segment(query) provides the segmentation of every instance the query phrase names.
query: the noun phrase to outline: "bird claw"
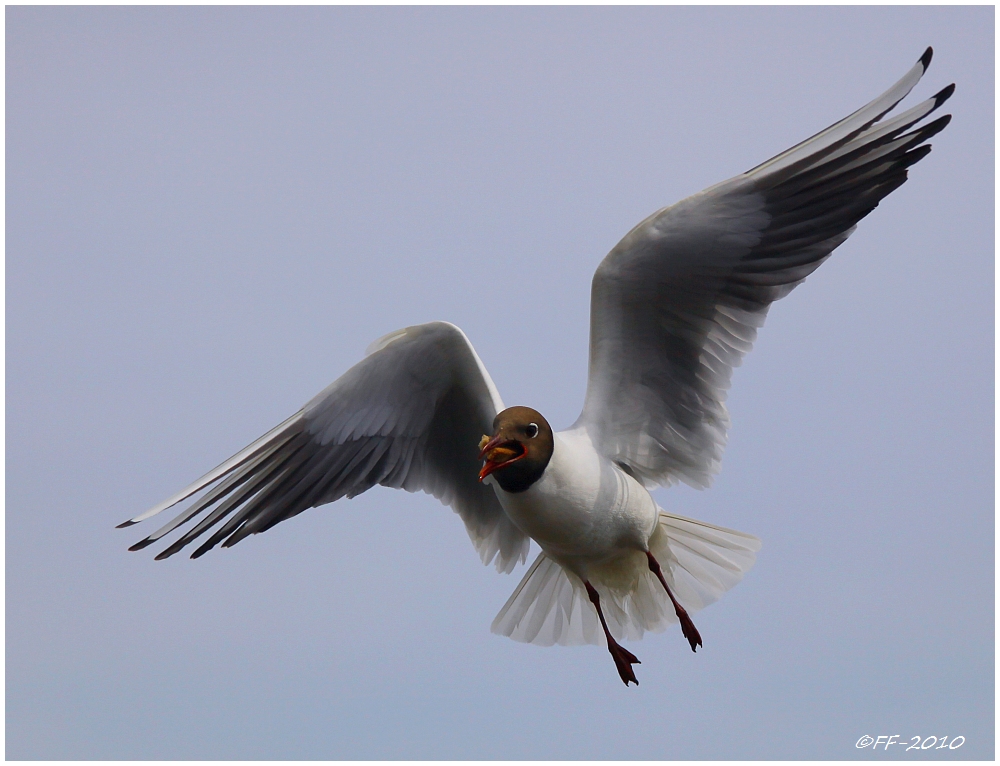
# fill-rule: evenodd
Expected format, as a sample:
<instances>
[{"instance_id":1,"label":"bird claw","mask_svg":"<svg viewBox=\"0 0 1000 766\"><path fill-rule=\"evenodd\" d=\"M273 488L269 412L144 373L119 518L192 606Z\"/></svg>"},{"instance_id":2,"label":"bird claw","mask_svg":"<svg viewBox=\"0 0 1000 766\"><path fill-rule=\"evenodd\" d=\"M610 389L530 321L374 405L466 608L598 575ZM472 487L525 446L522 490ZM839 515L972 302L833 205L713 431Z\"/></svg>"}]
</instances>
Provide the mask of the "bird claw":
<instances>
[{"instance_id":1,"label":"bird claw","mask_svg":"<svg viewBox=\"0 0 1000 766\"><path fill-rule=\"evenodd\" d=\"M620 676L627 687L630 681L638 686L638 681L631 666L633 664L641 664L637 657L620 645L616 643L609 645L608 649L613 658Z\"/></svg>"}]
</instances>

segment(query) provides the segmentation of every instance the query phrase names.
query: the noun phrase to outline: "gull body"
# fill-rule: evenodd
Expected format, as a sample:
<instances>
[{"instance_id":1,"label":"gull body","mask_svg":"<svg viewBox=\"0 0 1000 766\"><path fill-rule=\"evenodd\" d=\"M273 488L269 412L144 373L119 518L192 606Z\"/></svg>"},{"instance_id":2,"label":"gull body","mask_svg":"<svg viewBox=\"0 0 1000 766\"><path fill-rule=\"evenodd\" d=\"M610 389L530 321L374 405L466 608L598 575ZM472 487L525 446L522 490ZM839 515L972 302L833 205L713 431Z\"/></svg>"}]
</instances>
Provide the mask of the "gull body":
<instances>
[{"instance_id":1,"label":"gull body","mask_svg":"<svg viewBox=\"0 0 1000 766\"><path fill-rule=\"evenodd\" d=\"M930 153L928 139L948 125L949 115L922 123L954 93L953 84L901 114L883 119L918 82L932 59L929 48L903 78L870 103L816 135L748 171L650 215L630 231L598 266L592 284L588 386L580 418L568 429L555 432L540 412L524 406L507 407L465 333L445 321L398 329L374 343L362 359L294 415L177 494L119 526L136 524L192 496L197 499L175 518L130 548L143 549L190 522L190 526L155 558L167 558L202 537L193 559L217 546L230 547L308 509L381 486L427 492L455 509L484 563L508 573L527 558L531 539L542 549L492 623L492 631L519 641L542 644L605 644L625 685L638 682L631 667L639 661L618 642L678 624L693 651L703 642L688 614L715 601L749 571L761 543L753 536L663 511L649 491L679 482L705 489L719 470L729 424L725 401L733 370L750 349L770 307L813 273L885 197L905 182L909 168Z\"/></svg>"},{"instance_id":2,"label":"gull body","mask_svg":"<svg viewBox=\"0 0 1000 766\"><path fill-rule=\"evenodd\" d=\"M656 526L659 510L649 491L621 468L597 452L584 428L554 433L554 447L550 461L540 479L522 492L505 492L496 481L492 483L506 514L517 527L539 544L544 552L585 580L593 567L611 562L630 551L645 551Z\"/></svg>"}]
</instances>

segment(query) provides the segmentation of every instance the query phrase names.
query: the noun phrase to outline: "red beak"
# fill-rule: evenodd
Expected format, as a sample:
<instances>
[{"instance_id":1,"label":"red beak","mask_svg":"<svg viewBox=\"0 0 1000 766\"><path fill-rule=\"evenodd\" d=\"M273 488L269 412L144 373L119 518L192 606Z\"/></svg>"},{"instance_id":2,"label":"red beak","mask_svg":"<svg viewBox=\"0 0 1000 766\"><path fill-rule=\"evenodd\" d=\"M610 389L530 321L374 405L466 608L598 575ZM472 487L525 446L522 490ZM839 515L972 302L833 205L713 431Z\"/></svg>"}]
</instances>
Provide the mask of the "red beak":
<instances>
[{"instance_id":1,"label":"red beak","mask_svg":"<svg viewBox=\"0 0 1000 766\"><path fill-rule=\"evenodd\" d=\"M479 458L486 461L479 474L479 481L483 481L488 476L501 467L524 458L527 452L523 445L515 440L504 439L498 435L489 440L480 451Z\"/></svg>"}]
</instances>

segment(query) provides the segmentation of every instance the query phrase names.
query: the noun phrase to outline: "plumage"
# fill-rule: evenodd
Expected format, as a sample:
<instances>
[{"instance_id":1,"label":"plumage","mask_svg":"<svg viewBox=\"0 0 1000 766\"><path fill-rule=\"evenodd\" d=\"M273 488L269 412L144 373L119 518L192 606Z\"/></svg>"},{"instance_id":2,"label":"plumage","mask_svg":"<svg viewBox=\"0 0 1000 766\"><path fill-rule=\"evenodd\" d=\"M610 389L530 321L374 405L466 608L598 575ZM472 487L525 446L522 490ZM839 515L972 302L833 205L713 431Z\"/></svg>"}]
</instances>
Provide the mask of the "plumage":
<instances>
[{"instance_id":1,"label":"plumage","mask_svg":"<svg viewBox=\"0 0 1000 766\"><path fill-rule=\"evenodd\" d=\"M449 323L436 322L391 333L370 346L368 356L285 422L163 504L127 523L140 521L224 479L224 483L170 523L132 547L145 547L202 511L203 519L156 558L172 556L225 518L229 520L193 553L196 558L220 543L227 547L309 508L361 493L378 484L431 494L458 512L485 564L495 562L498 571L508 572L527 556L528 539L507 520L493 491L479 483L475 443L504 406L493 384L463 332ZM470 452L460 448L470 442Z\"/></svg>"},{"instance_id":2,"label":"plumage","mask_svg":"<svg viewBox=\"0 0 1000 766\"><path fill-rule=\"evenodd\" d=\"M526 558L532 538L542 550L492 624L493 632L537 644L606 643L624 683L637 682L631 666L639 661L619 643L678 622L693 651L703 643L688 614L716 600L751 568L760 545L756 537L667 513L656 504L648 489L681 481L703 489L718 472L730 422L725 402L733 370L751 348L771 306L815 271L883 199L907 180L908 168L930 153L928 140L946 127L951 115L923 122L954 93L954 84L893 118L882 120L920 80L932 58L930 48L904 77L882 95L839 122L748 171L650 215L625 235L598 266L592 284L588 387L581 415L569 429L556 433L539 412L522 406L506 409L486 369L461 329L442 321L397 330L375 342L359 362L287 420L182 491L119 526L135 524L204 491L183 513L130 548L141 550L189 523L190 527L155 557L167 558L199 539L194 559L220 544L226 548L312 507L355 496L377 485L429 493L458 512L483 562L507 573Z\"/></svg>"},{"instance_id":3,"label":"plumage","mask_svg":"<svg viewBox=\"0 0 1000 766\"><path fill-rule=\"evenodd\" d=\"M673 562L671 586L679 600L691 610L698 610L718 600L724 592L735 585L754 562L761 541L753 536L661 511L658 520L659 531L651 537L651 548L658 559ZM599 644L603 639L596 613L591 608L581 581L543 552L537 557L494 620L490 630L521 642L550 646L557 643L563 645ZM606 600L614 604L607 616L612 633L617 640L639 640L645 631L660 632L678 621L673 611L667 608L658 585L642 561L634 572L639 585L635 588L605 588Z\"/></svg>"},{"instance_id":4,"label":"plumage","mask_svg":"<svg viewBox=\"0 0 1000 766\"><path fill-rule=\"evenodd\" d=\"M743 174L654 213L631 230L599 265L592 284L590 367L585 405L577 425L588 429L602 453L627 466L650 487L682 481L699 489L709 486L720 465L730 419L724 403L733 370L749 350L772 302L788 294L821 264L878 202L906 180L906 169L931 149L920 144L947 126L948 116L905 134L908 129L943 104L955 89L953 85L880 128L872 125L905 96L924 72L931 56L925 55L903 78L879 98L824 131Z\"/></svg>"}]
</instances>

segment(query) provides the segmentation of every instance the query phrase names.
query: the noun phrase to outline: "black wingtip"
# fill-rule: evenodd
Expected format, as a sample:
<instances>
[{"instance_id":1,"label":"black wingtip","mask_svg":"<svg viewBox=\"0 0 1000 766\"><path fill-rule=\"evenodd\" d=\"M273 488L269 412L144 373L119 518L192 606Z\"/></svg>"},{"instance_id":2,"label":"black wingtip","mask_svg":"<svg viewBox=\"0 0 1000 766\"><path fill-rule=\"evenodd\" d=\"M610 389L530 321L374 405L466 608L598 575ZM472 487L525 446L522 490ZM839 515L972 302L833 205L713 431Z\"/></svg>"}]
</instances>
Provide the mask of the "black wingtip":
<instances>
[{"instance_id":1,"label":"black wingtip","mask_svg":"<svg viewBox=\"0 0 1000 766\"><path fill-rule=\"evenodd\" d=\"M926 141L941 132L950 122L952 118L952 114L946 114L931 122L923 126L917 131L915 131L913 135L919 136L919 140L915 143L922 143Z\"/></svg>"},{"instance_id":2,"label":"black wingtip","mask_svg":"<svg viewBox=\"0 0 1000 766\"><path fill-rule=\"evenodd\" d=\"M128 548L129 551L138 551L143 549L147 547L152 544L156 540L150 538L146 538L136 543Z\"/></svg>"},{"instance_id":3,"label":"black wingtip","mask_svg":"<svg viewBox=\"0 0 1000 766\"><path fill-rule=\"evenodd\" d=\"M928 138L935 135L946 127L952 119L952 114L946 114L924 127L931 129L933 125L933 131L928 134Z\"/></svg>"},{"instance_id":4,"label":"black wingtip","mask_svg":"<svg viewBox=\"0 0 1000 766\"><path fill-rule=\"evenodd\" d=\"M178 541L161 552L153 558L158 561L165 559L173 555L179 551L184 547L185 543L181 541Z\"/></svg>"},{"instance_id":5,"label":"black wingtip","mask_svg":"<svg viewBox=\"0 0 1000 766\"><path fill-rule=\"evenodd\" d=\"M199 558L215 547L216 541L210 539L203 544L190 555L191 560Z\"/></svg>"},{"instance_id":6,"label":"black wingtip","mask_svg":"<svg viewBox=\"0 0 1000 766\"><path fill-rule=\"evenodd\" d=\"M139 522L131 520L127 520L115 526L116 529L120 529L129 527Z\"/></svg>"},{"instance_id":7,"label":"black wingtip","mask_svg":"<svg viewBox=\"0 0 1000 766\"><path fill-rule=\"evenodd\" d=\"M908 168L918 162L930 153L932 149L931 145L925 144L903 155L898 162L898 167L902 169Z\"/></svg>"},{"instance_id":8,"label":"black wingtip","mask_svg":"<svg viewBox=\"0 0 1000 766\"><path fill-rule=\"evenodd\" d=\"M955 84L953 83L943 89L934 96L935 101L934 108L935 110L951 97L955 90Z\"/></svg>"},{"instance_id":9,"label":"black wingtip","mask_svg":"<svg viewBox=\"0 0 1000 766\"><path fill-rule=\"evenodd\" d=\"M919 60L923 67L924 71L926 71L931 61L933 55L933 51L932 47L928 46L928 47Z\"/></svg>"},{"instance_id":10,"label":"black wingtip","mask_svg":"<svg viewBox=\"0 0 1000 766\"><path fill-rule=\"evenodd\" d=\"M257 532L248 531L246 526L243 525L232 532L226 540L222 543L222 547L229 548L235 545L251 534L256 534Z\"/></svg>"}]
</instances>

